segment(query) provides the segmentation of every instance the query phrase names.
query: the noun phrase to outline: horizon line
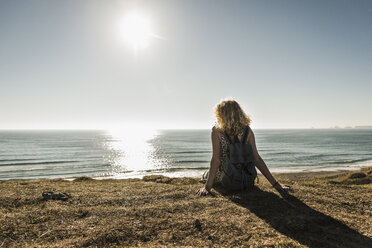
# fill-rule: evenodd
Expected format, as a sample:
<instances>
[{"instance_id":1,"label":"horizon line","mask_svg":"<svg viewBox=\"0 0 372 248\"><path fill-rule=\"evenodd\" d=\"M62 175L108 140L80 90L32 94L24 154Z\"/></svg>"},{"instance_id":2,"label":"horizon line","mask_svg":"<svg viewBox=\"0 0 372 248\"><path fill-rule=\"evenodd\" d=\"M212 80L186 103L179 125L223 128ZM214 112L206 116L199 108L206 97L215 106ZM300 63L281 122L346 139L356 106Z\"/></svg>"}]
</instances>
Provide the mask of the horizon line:
<instances>
[{"instance_id":1,"label":"horizon line","mask_svg":"<svg viewBox=\"0 0 372 248\"><path fill-rule=\"evenodd\" d=\"M97 131L112 130L112 128L0 128L0 131ZM328 127L281 127L257 128L253 128L251 129L260 130L311 130L318 129L316 130L325 129L329 129L333 130L344 129L350 130L351 129L372 129L372 124L371 126L365 125L361 126L347 127L334 127L336 126ZM187 128L178 128L172 127L174 128L151 128L149 129L158 130L210 130L210 128L193 128L195 127ZM114 128L119 130L126 129L130 129L128 128L125 127L121 128Z\"/></svg>"}]
</instances>

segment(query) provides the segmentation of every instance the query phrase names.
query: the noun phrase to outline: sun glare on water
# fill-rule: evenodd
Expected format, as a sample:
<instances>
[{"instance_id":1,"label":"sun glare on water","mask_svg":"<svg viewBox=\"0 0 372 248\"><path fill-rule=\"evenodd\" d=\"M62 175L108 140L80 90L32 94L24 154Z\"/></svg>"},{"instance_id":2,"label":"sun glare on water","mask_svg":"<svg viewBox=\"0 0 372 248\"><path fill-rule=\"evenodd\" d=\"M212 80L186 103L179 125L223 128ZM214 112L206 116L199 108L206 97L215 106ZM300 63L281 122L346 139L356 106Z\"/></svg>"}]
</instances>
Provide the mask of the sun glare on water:
<instances>
[{"instance_id":1,"label":"sun glare on water","mask_svg":"<svg viewBox=\"0 0 372 248\"><path fill-rule=\"evenodd\" d=\"M119 23L119 28L120 34L122 38L128 45L132 47L134 51L137 51L148 47L152 39L158 37L153 32L152 22L147 16L139 12L130 12L123 16Z\"/></svg>"},{"instance_id":2,"label":"sun glare on water","mask_svg":"<svg viewBox=\"0 0 372 248\"><path fill-rule=\"evenodd\" d=\"M157 134L156 130L132 127L127 129L115 129L107 130L107 134L111 136L113 140L110 144L109 150L110 148L116 155L111 163L112 163L114 173L113 178L137 177L137 174L142 175L146 171L150 171L155 169L160 166L160 161L158 161L153 156L154 148L148 141L154 138Z\"/></svg>"}]
</instances>

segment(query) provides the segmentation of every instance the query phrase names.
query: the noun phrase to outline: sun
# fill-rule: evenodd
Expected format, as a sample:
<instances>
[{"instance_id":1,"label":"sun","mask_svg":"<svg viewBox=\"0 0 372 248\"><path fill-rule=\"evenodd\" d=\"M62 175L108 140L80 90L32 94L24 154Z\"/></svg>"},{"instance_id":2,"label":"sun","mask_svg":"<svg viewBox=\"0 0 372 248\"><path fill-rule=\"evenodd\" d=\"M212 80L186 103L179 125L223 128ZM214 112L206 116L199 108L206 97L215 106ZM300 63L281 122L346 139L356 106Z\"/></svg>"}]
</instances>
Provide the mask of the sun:
<instances>
[{"instance_id":1,"label":"sun","mask_svg":"<svg viewBox=\"0 0 372 248\"><path fill-rule=\"evenodd\" d=\"M129 12L120 20L119 27L120 34L123 40L136 51L142 49L147 48L149 45L153 37L157 37L153 33L152 23L148 17L138 12Z\"/></svg>"}]
</instances>

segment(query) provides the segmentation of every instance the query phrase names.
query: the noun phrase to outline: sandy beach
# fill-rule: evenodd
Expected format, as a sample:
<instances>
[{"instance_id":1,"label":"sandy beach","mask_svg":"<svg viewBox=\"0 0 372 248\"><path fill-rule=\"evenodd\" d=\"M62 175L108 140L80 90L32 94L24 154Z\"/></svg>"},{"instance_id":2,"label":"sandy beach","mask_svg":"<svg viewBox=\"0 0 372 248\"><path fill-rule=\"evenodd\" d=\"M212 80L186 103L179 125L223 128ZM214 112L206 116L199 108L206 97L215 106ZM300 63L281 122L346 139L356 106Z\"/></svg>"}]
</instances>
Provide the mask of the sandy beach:
<instances>
[{"instance_id":1,"label":"sandy beach","mask_svg":"<svg viewBox=\"0 0 372 248\"><path fill-rule=\"evenodd\" d=\"M284 198L274 190L262 176L256 188L244 193L230 193L219 187L214 187L212 196L200 198L195 195L196 190L203 185L195 178L169 178L161 176L148 176L143 179L109 180L95 180L83 177L70 181L60 179L48 180L20 180L0 181L0 247L78 247L129 246L152 247L172 246L255 247L372 247L372 166L359 171L314 172L275 174L280 182L292 185L295 191L291 196ZM47 191L65 192L72 196L67 200L43 200L42 193Z\"/></svg>"}]
</instances>

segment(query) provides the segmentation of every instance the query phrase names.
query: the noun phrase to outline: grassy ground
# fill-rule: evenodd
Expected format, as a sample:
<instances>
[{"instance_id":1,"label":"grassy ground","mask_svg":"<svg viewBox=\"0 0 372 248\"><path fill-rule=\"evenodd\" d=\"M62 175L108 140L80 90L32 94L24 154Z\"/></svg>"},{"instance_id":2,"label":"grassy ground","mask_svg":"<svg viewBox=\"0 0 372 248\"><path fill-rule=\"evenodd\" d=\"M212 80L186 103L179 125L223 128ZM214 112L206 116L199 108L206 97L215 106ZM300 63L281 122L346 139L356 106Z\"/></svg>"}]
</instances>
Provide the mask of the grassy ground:
<instances>
[{"instance_id":1,"label":"grassy ground","mask_svg":"<svg viewBox=\"0 0 372 248\"><path fill-rule=\"evenodd\" d=\"M194 195L196 191L201 185L196 178L169 178L158 176L150 176L143 179L117 180L94 180L87 178L80 178L74 181L56 180L42 180L0 181L0 247L31 247L140 246L157 247L166 246L265 247L372 247L372 183L372 168L367 168L357 174L356 172L279 174L275 176L282 182L292 185L296 192L289 197L283 198L269 186L266 180L262 177L257 188L244 193L229 193L218 187L213 190L213 196L199 198ZM41 195L43 191L67 192L73 197L67 201L43 200Z\"/></svg>"}]
</instances>

